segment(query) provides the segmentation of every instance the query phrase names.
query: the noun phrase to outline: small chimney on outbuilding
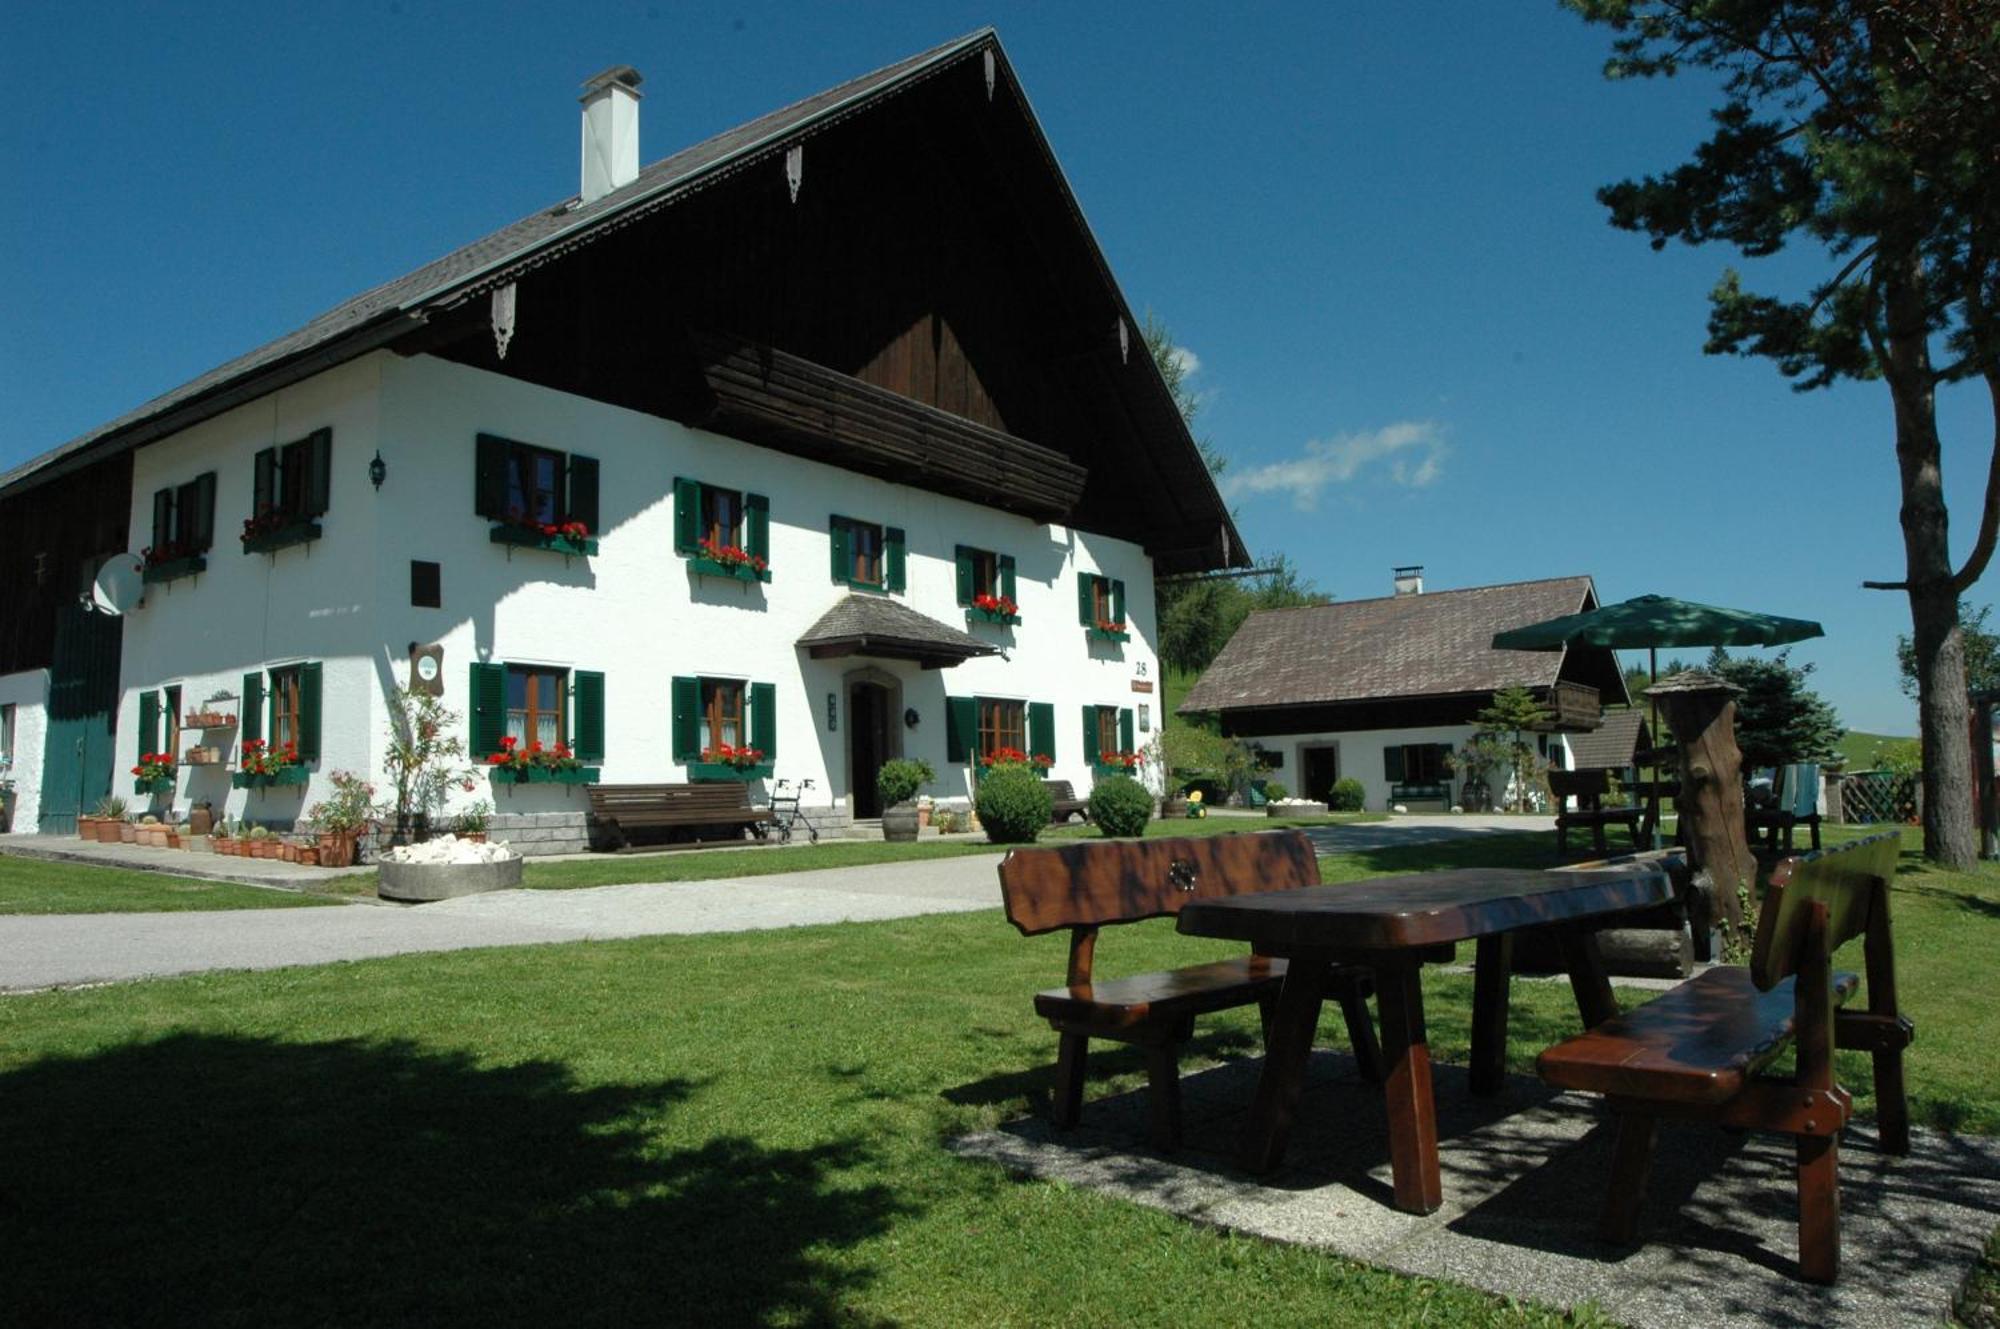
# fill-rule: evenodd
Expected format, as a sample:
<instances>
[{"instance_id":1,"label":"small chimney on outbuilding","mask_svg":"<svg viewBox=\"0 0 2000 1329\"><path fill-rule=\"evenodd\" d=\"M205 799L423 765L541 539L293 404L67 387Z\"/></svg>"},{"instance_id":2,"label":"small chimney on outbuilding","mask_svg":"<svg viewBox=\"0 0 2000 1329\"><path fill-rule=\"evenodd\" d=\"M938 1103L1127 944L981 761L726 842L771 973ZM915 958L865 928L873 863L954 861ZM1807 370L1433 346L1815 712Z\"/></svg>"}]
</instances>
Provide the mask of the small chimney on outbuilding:
<instances>
[{"instance_id":1,"label":"small chimney on outbuilding","mask_svg":"<svg viewBox=\"0 0 2000 1329\"><path fill-rule=\"evenodd\" d=\"M1422 565L1399 566L1393 569L1393 586L1395 596L1418 595L1423 593Z\"/></svg>"},{"instance_id":2,"label":"small chimney on outbuilding","mask_svg":"<svg viewBox=\"0 0 2000 1329\"><path fill-rule=\"evenodd\" d=\"M581 183L580 202L585 205L637 179L639 168L639 108L641 76L634 67L621 65L606 70L585 81L582 98Z\"/></svg>"}]
</instances>

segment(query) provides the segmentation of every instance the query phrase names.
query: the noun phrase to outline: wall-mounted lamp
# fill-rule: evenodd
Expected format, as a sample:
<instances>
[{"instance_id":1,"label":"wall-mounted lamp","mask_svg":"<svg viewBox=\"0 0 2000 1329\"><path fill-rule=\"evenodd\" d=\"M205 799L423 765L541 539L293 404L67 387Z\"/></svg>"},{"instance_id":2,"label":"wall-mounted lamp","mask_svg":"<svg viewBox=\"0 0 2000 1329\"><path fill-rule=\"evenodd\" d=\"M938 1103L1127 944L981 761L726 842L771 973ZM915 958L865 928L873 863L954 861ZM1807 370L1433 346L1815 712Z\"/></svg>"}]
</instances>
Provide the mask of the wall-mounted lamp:
<instances>
[{"instance_id":1,"label":"wall-mounted lamp","mask_svg":"<svg viewBox=\"0 0 2000 1329\"><path fill-rule=\"evenodd\" d=\"M379 491L383 484L386 477L386 465L378 450L368 465L368 476L374 488Z\"/></svg>"},{"instance_id":2,"label":"wall-mounted lamp","mask_svg":"<svg viewBox=\"0 0 2000 1329\"><path fill-rule=\"evenodd\" d=\"M903 719L907 728L917 728L920 722L919 712L914 708L909 708L904 711Z\"/></svg>"}]
</instances>

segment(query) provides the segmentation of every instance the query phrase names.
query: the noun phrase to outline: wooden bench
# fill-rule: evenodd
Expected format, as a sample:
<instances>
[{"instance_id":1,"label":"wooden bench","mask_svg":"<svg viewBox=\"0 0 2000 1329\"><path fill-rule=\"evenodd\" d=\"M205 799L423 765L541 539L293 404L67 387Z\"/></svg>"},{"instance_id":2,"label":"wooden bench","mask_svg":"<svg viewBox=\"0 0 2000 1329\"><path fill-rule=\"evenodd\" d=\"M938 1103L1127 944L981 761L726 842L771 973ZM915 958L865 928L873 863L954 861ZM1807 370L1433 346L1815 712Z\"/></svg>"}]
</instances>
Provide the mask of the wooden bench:
<instances>
[{"instance_id":1,"label":"wooden bench","mask_svg":"<svg viewBox=\"0 0 2000 1329\"><path fill-rule=\"evenodd\" d=\"M1821 848L1821 817L1818 811L1820 769L1817 763L1795 763L1779 768L1773 792L1773 806L1760 808L1746 805L1746 833L1754 846L1760 832L1766 835L1766 850L1771 853L1792 852L1795 828L1800 825L1808 826L1811 848L1816 851Z\"/></svg>"},{"instance_id":2,"label":"wooden bench","mask_svg":"<svg viewBox=\"0 0 2000 1329\"><path fill-rule=\"evenodd\" d=\"M634 831L730 829L738 839L746 826L763 839L771 810L751 806L746 783L733 780L682 784L632 784L587 786L593 830L616 848L628 848Z\"/></svg>"},{"instance_id":3,"label":"wooden bench","mask_svg":"<svg viewBox=\"0 0 2000 1329\"><path fill-rule=\"evenodd\" d=\"M1631 1243L1660 1117L1677 1117L1791 1135L1796 1140L1800 1274L1810 1281L1832 1283L1839 1269L1837 1140L1851 1113L1850 1095L1833 1080L1835 1048L1872 1052L1879 1144L1888 1153L1907 1154L1910 1138L1901 1059L1914 1028L1897 1008L1888 885L1895 871L1899 837L1890 832L1780 863L1767 888L1749 967L1718 967L1540 1054L1539 1073L1552 1086L1604 1094L1619 1123L1615 1157L1600 1221L1604 1237ZM1867 1012L1837 1010L1859 986L1855 975L1833 972L1830 958L1842 943L1865 935ZM1796 1043L1795 1069L1788 1075L1764 1074L1791 1041Z\"/></svg>"},{"instance_id":4,"label":"wooden bench","mask_svg":"<svg viewBox=\"0 0 2000 1329\"><path fill-rule=\"evenodd\" d=\"M1076 798L1072 783L1066 780L1043 780L1043 785L1052 798L1052 824L1065 824L1072 813L1081 815L1085 821L1089 821L1088 800Z\"/></svg>"},{"instance_id":5,"label":"wooden bench","mask_svg":"<svg viewBox=\"0 0 2000 1329\"><path fill-rule=\"evenodd\" d=\"M1316 853L1304 833L1296 830L1131 842L1100 841L1011 851L999 867L1006 916L1025 936L1070 929L1068 984L1036 994L1033 1007L1060 1036L1051 1113L1057 1127L1070 1128L1080 1118L1088 1041L1099 1037L1142 1047L1149 1075L1151 1137L1156 1147L1169 1152L1179 1143L1178 1048L1192 1037L1195 1016L1255 1003L1260 1007L1266 1032L1287 961L1253 954L1200 965L1100 982L1093 979L1094 951L1100 928L1177 914L1188 901L1319 884ZM1356 1060L1367 1079L1381 1079L1380 1055L1366 1001L1372 985L1369 971L1341 966L1330 975L1328 991L1340 1000Z\"/></svg>"},{"instance_id":6,"label":"wooden bench","mask_svg":"<svg viewBox=\"0 0 2000 1329\"><path fill-rule=\"evenodd\" d=\"M1646 811L1638 806L1605 808L1601 802L1609 791L1607 771L1601 770L1563 771L1549 770L1547 776L1551 793L1557 804L1555 821L1559 852L1566 852L1568 833L1571 828L1590 828L1595 851L1601 854L1608 851L1606 825L1624 825L1635 850L1643 848L1641 824ZM1573 810L1567 806L1570 798L1576 799L1578 807Z\"/></svg>"}]
</instances>

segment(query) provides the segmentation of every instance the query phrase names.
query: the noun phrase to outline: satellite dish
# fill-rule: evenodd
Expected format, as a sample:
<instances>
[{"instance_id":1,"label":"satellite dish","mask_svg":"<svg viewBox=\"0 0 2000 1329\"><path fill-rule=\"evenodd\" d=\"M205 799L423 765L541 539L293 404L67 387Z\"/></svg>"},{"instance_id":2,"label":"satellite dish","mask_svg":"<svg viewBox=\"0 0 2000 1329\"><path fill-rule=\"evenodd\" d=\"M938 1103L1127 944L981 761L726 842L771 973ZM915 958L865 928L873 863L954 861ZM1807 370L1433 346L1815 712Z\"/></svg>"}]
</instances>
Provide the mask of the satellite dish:
<instances>
[{"instance_id":1,"label":"satellite dish","mask_svg":"<svg viewBox=\"0 0 2000 1329\"><path fill-rule=\"evenodd\" d=\"M108 558L94 578L91 594L92 605L99 611L114 616L119 616L137 607L143 601L144 587L141 560L128 553L121 553Z\"/></svg>"}]
</instances>

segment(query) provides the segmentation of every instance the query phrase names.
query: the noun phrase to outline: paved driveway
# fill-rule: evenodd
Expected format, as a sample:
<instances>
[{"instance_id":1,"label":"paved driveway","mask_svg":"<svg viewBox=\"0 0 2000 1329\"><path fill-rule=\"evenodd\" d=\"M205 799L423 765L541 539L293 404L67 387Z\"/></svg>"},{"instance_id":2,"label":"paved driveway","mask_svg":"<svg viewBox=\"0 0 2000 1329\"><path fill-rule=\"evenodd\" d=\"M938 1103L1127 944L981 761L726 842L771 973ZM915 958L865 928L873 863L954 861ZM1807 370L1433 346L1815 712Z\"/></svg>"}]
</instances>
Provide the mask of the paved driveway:
<instances>
[{"instance_id":1,"label":"paved driveway","mask_svg":"<svg viewBox=\"0 0 2000 1329\"><path fill-rule=\"evenodd\" d=\"M19 991L214 970L280 968L408 953L671 934L724 932L997 908L996 854L686 883L621 885L565 891L507 891L404 909L361 907L311 909L78 915L0 916L0 991ZM1310 832L1323 853L1544 828L1548 818L1408 817L1391 822L1321 828Z\"/></svg>"}]
</instances>

